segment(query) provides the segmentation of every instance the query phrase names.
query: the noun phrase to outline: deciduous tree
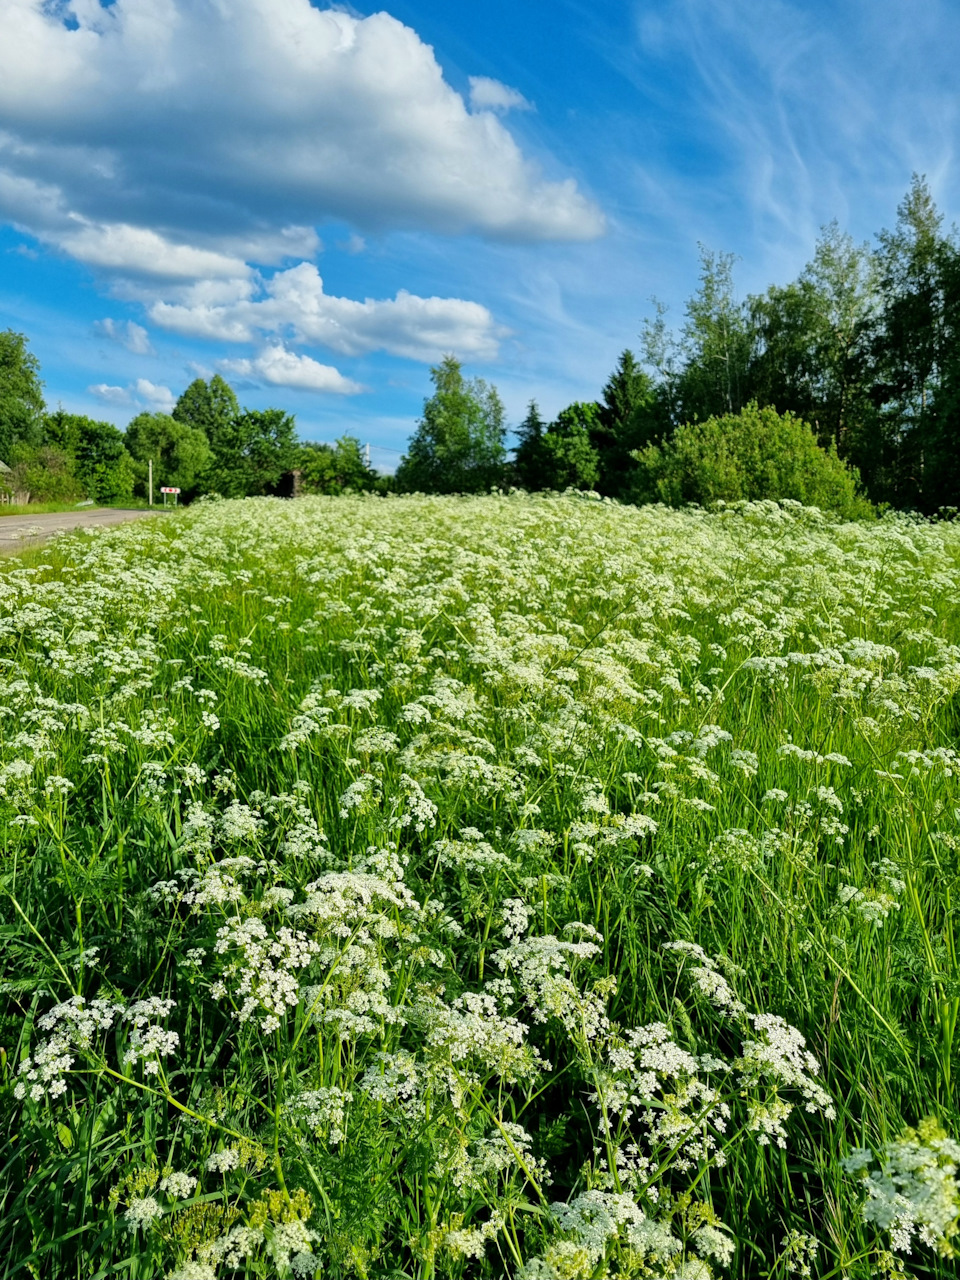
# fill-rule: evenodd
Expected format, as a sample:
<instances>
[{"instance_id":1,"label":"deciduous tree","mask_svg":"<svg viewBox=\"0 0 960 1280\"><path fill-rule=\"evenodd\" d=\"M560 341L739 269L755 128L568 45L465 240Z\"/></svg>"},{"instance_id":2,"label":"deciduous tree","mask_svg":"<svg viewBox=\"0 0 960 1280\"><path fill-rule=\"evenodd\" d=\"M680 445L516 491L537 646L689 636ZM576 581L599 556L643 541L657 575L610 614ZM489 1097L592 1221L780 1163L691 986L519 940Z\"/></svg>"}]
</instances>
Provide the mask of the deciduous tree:
<instances>
[{"instance_id":1,"label":"deciduous tree","mask_svg":"<svg viewBox=\"0 0 960 1280\"><path fill-rule=\"evenodd\" d=\"M397 471L396 484L405 491L481 493L505 479L506 467L504 410L496 389L481 379L464 379L460 362L454 356L445 356L439 365L430 369L435 393L425 400L423 414Z\"/></svg>"},{"instance_id":2,"label":"deciduous tree","mask_svg":"<svg viewBox=\"0 0 960 1280\"><path fill-rule=\"evenodd\" d=\"M295 463L301 474L300 483L302 492L333 495L349 492L367 492L377 487L378 475L365 461L359 439L348 434L339 438L333 446L323 443L306 443L301 448Z\"/></svg>"},{"instance_id":3,"label":"deciduous tree","mask_svg":"<svg viewBox=\"0 0 960 1280\"><path fill-rule=\"evenodd\" d=\"M41 441L44 406L43 386L39 374L39 360L29 349L24 335L10 329L0 332L0 460L8 462L14 445L19 442L36 446Z\"/></svg>"},{"instance_id":4,"label":"deciduous tree","mask_svg":"<svg viewBox=\"0 0 960 1280\"><path fill-rule=\"evenodd\" d=\"M205 433L200 429L163 413L143 413L136 416L127 427L125 437L127 447L135 463L138 489L146 496L149 461L153 461L154 490L163 485L180 488L187 498L191 496L198 478L210 464L212 453Z\"/></svg>"}]
</instances>

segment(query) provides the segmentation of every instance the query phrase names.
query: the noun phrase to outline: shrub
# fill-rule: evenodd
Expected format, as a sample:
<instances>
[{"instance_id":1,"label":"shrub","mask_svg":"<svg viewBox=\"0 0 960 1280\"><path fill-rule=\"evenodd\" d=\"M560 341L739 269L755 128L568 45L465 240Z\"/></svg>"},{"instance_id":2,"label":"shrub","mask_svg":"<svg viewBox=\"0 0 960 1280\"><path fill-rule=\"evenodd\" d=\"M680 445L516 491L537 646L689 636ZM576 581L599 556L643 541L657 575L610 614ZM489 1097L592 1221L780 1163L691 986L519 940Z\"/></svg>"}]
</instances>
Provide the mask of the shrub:
<instances>
[{"instance_id":1,"label":"shrub","mask_svg":"<svg viewBox=\"0 0 960 1280\"><path fill-rule=\"evenodd\" d=\"M359 439L348 434L339 438L334 446L322 443L308 443L302 446L297 464L301 474L301 489L302 493L338 495L343 493L371 491L377 488L377 474L365 461Z\"/></svg>"},{"instance_id":2,"label":"shrub","mask_svg":"<svg viewBox=\"0 0 960 1280\"><path fill-rule=\"evenodd\" d=\"M48 446L32 446L22 443L14 446L11 458L11 473L7 478L9 488L15 493L28 492L33 502L74 502L82 499L86 496L82 485L74 473L71 457L62 450Z\"/></svg>"},{"instance_id":3,"label":"shrub","mask_svg":"<svg viewBox=\"0 0 960 1280\"><path fill-rule=\"evenodd\" d=\"M872 514L872 507L859 491L859 473L840 460L833 445L828 451L820 447L810 426L790 413L780 414L772 407L759 408L754 401L738 414L730 414L681 425L666 444L648 446L632 454L638 465L632 497L638 502L661 501L673 507L695 502L703 506L718 501L791 499L849 518Z\"/></svg>"}]
</instances>

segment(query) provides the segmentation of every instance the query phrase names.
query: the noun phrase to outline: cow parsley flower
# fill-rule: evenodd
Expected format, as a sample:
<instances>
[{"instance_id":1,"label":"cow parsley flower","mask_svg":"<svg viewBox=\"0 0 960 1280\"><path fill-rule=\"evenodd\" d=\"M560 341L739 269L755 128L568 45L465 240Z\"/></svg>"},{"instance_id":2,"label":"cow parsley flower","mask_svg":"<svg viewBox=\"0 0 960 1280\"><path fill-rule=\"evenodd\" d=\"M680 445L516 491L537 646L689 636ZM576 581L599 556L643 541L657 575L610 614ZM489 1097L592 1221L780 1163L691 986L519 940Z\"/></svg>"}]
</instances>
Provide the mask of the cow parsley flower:
<instances>
[{"instance_id":1,"label":"cow parsley flower","mask_svg":"<svg viewBox=\"0 0 960 1280\"><path fill-rule=\"evenodd\" d=\"M876 1157L867 1149L854 1150L842 1163L845 1170L860 1176L865 1197L861 1210L864 1220L890 1233L891 1248L903 1253L911 1252L914 1240L937 1249L942 1255L954 1257L953 1241L960 1232L960 1179L960 1144L949 1137L934 1118L926 1118L914 1129L906 1129L901 1136L881 1149Z\"/></svg>"},{"instance_id":2,"label":"cow parsley flower","mask_svg":"<svg viewBox=\"0 0 960 1280\"><path fill-rule=\"evenodd\" d=\"M124 1217L130 1230L135 1232L140 1228L148 1228L153 1221L162 1216L163 1211L157 1200L151 1196L132 1199Z\"/></svg>"}]
</instances>

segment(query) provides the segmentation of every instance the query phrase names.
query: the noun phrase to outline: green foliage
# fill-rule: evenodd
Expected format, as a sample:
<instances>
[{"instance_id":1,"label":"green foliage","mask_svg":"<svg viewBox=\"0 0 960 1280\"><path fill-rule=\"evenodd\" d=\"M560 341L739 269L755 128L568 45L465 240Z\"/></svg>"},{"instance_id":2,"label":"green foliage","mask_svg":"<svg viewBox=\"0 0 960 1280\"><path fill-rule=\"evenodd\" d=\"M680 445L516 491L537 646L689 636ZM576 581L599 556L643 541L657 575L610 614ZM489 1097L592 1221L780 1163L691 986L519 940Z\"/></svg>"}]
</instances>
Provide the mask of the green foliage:
<instances>
[{"instance_id":1,"label":"green foliage","mask_svg":"<svg viewBox=\"0 0 960 1280\"><path fill-rule=\"evenodd\" d=\"M645 415L646 443L662 444L681 423L729 413L752 401L794 414L811 423L822 445L835 444L839 457L857 468L871 500L927 512L960 504L960 250L956 232L947 233L925 180L915 174L892 231L881 231L875 248L857 244L833 222L823 229L812 259L796 280L738 303L733 289L732 256L701 251L701 279L678 337L669 331L661 303L643 326L643 356L655 376L654 395Z\"/></svg>"},{"instance_id":2,"label":"green foliage","mask_svg":"<svg viewBox=\"0 0 960 1280\"><path fill-rule=\"evenodd\" d=\"M229 498L271 493L279 486L281 479L295 464L297 451L295 419L280 409L242 410L232 389L222 377L215 375L207 382L196 378L179 398L173 412L173 418L205 434L210 450L210 461L197 475L197 488Z\"/></svg>"},{"instance_id":3,"label":"green foliage","mask_svg":"<svg viewBox=\"0 0 960 1280\"><path fill-rule=\"evenodd\" d=\"M133 494L135 471L133 460L127 451L123 433L111 423L91 419L82 415L69 414L59 410L44 417L43 424L44 443L70 458L74 474L86 497L98 502L115 502L130 498Z\"/></svg>"},{"instance_id":4,"label":"green foliage","mask_svg":"<svg viewBox=\"0 0 960 1280\"><path fill-rule=\"evenodd\" d=\"M562 491L568 488L591 489L596 485L600 474L599 454L593 440L601 429L601 407L594 402L576 402L561 411L542 437L541 451L544 488Z\"/></svg>"},{"instance_id":5,"label":"green foliage","mask_svg":"<svg viewBox=\"0 0 960 1280\"><path fill-rule=\"evenodd\" d=\"M761 503L734 510L635 508L554 495L368 500L212 503L0 562L0 1195L0 1276L71 1280L365 1280L775 1280L910 1275L955 1280L960 1116L960 860L956 637L960 626L960 524L899 515L842 524L808 508Z\"/></svg>"},{"instance_id":6,"label":"green foliage","mask_svg":"<svg viewBox=\"0 0 960 1280\"><path fill-rule=\"evenodd\" d=\"M10 458L14 445L20 442L36 445L40 442L41 422L44 409L43 385L39 376L39 360L29 349L24 335L8 329L0 332L0 459L10 465Z\"/></svg>"},{"instance_id":7,"label":"green foliage","mask_svg":"<svg viewBox=\"0 0 960 1280\"><path fill-rule=\"evenodd\" d=\"M955 231L947 236L925 180L915 174L910 189L898 208L895 229L881 233L878 257L882 311L874 346L876 373L874 397L879 410L875 444L879 458L877 487L888 502L932 511L942 504L960 505L960 469L956 461L957 424L955 391L960 370L960 248Z\"/></svg>"},{"instance_id":8,"label":"green foliage","mask_svg":"<svg viewBox=\"0 0 960 1280\"><path fill-rule=\"evenodd\" d=\"M154 497L158 494L160 486L179 487L187 500L192 495L197 479L211 463L212 454L205 432L165 413L141 413L130 422L125 433L126 446L134 460L137 482L137 491L140 496L147 496L149 461L153 461Z\"/></svg>"},{"instance_id":9,"label":"green foliage","mask_svg":"<svg viewBox=\"0 0 960 1280\"><path fill-rule=\"evenodd\" d=\"M396 472L396 484L400 491L434 493L481 493L504 481L506 464L504 410L496 389L481 379L465 379L459 360L447 355L430 373L436 391L425 401L423 415Z\"/></svg>"},{"instance_id":10,"label":"green foliage","mask_svg":"<svg viewBox=\"0 0 960 1280\"><path fill-rule=\"evenodd\" d=\"M11 474L2 476L5 486L15 492L28 492L32 503L76 503L86 496L82 485L75 474L73 458L65 451L49 445L32 445L21 442L14 446L10 456Z\"/></svg>"},{"instance_id":11,"label":"green foliage","mask_svg":"<svg viewBox=\"0 0 960 1280\"><path fill-rule=\"evenodd\" d=\"M43 444L60 450L72 458L76 453L84 426L94 421L83 416L66 413L61 407L54 411L48 412L43 416L42 433Z\"/></svg>"},{"instance_id":12,"label":"green foliage","mask_svg":"<svg viewBox=\"0 0 960 1280\"><path fill-rule=\"evenodd\" d=\"M536 401L531 399L525 418L516 431L518 442L514 452L513 467L516 484L530 492L535 492L549 487L544 471L543 439L547 424L541 414Z\"/></svg>"},{"instance_id":13,"label":"green foliage","mask_svg":"<svg viewBox=\"0 0 960 1280\"><path fill-rule=\"evenodd\" d=\"M835 444L842 456L858 456L864 431L869 429L875 416L869 394L872 373L871 344L878 307L877 268L867 245L858 245L833 222L821 232L813 259L796 282L785 287L772 286L765 295L748 299L751 316L756 332L757 351L750 373L751 392L760 403L775 405L780 412L790 411L813 424L822 445Z\"/></svg>"},{"instance_id":14,"label":"green foliage","mask_svg":"<svg viewBox=\"0 0 960 1280\"><path fill-rule=\"evenodd\" d=\"M348 434L339 438L333 446L320 443L309 443L301 447L295 466L300 470L301 492L331 495L372 491L378 487L378 475L365 461L360 440Z\"/></svg>"},{"instance_id":15,"label":"green foliage","mask_svg":"<svg viewBox=\"0 0 960 1280\"><path fill-rule=\"evenodd\" d=\"M518 483L531 492L548 489L562 491L568 488L587 489L594 487L599 477L599 453L593 442L594 436L602 432L601 407L595 403L575 403L562 410L555 421L547 426L543 421L535 401L531 401L526 418L517 431L519 443L515 453L514 468Z\"/></svg>"},{"instance_id":16,"label":"green foliage","mask_svg":"<svg viewBox=\"0 0 960 1280\"><path fill-rule=\"evenodd\" d=\"M833 445L828 451L820 447L811 428L792 414L781 415L769 407L761 409L753 402L743 412L682 425L663 446L650 446L634 455L638 463L634 494L639 501L660 501L676 507L689 503L708 505L717 501L792 500L849 518L869 514L870 506L858 493L858 475L840 460Z\"/></svg>"},{"instance_id":17,"label":"green foliage","mask_svg":"<svg viewBox=\"0 0 960 1280\"><path fill-rule=\"evenodd\" d=\"M621 497L629 490L632 451L642 448L660 436L661 428L654 382L637 360L633 352L627 349L621 353L617 366L603 389L598 421L591 430L591 442L597 451L599 472L597 487L605 496Z\"/></svg>"},{"instance_id":18,"label":"green foliage","mask_svg":"<svg viewBox=\"0 0 960 1280\"><path fill-rule=\"evenodd\" d=\"M678 389L680 414L685 421L711 415L738 413L748 399L748 375L753 346L753 336L743 304L736 300L733 279L734 254L716 254L700 245L701 270L699 291L687 302L685 323L682 329L682 348L685 359L684 371Z\"/></svg>"},{"instance_id":19,"label":"green foliage","mask_svg":"<svg viewBox=\"0 0 960 1280\"><path fill-rule=\"evenodd\" d=\"M74 456L76 476L89 497L98 502L117 502L132 496L135 477L133 463L125 447L123 433L112 424L82 418Z\"/></svg>"},{"instance_id":20,"label":"green foliage","mask_svg":"<svg viewBox=\"0 0 960 1280\"><path fill-rule=\"evenodd\" d=\"M221 435L227 432L240 414L240 407L236 395L228 383L219 375L215 375L207 382L200 378L195 379L180 396L171 414L175 419L195 429L202 431L215 449Z\"/></svg>"},{"instance_id":21,"label":"green foliage","mask_svg":"<svg viewBox=\"0 0 960 1280\"><path fill-rule=\"evenodd\" d=\"M232 450L228 456L223 449L215 459L218 475L229 481L219 491L228 496L268 494L275 491L282 478L295 464L298 454L295 418L281 409L272 408L265 410L246 410L237 418Z\"/></svg>"}]
</instances>

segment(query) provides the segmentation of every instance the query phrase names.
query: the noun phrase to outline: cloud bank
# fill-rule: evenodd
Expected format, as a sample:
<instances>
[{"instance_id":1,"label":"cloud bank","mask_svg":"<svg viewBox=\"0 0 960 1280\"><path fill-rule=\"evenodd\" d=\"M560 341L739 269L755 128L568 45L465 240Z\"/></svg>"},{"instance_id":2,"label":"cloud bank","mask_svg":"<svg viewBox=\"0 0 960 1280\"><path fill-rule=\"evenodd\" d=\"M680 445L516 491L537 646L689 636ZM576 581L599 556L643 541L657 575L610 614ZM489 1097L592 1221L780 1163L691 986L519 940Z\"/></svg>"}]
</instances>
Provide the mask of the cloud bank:
<instances>
[{"instance_id":1,"label":"cloud bank","mask_svg":"<svg viewBox=\"0 0 960 1280\"><path fill-rule=\"evenodd\" d=\"M473 233L507 240L590 239L603 231L603 215L571 179L547 179L490 109L471 111L445 79L433 51L414 31L384 12L364 18L312 7L308 0L114 0L6 0L0 56L0 215L26 226L91 265L179 276L216 276L236 271L234 258L271 264L302 250L318 221L338 218L362 230L409 228L451 234ZM474 107L500 110L523 105L520 93L480 77L473 85Z\"/></svg>"},{"instance_id":2,"label":"cloud bank","mask_svg":"<svg viewBox=\"0 0 960 1280\"><path fill-rule=\"evenodd\" d=\"M181 291L180 301L158 301L149 308L149 317L156 326L190 337L238 343L254 342L264 333L301 344L321 346L346 356L356 356L379 350L418 361L433 361L447 349L472 358L494 358L503 333L486 306L455 298L422 298L401 290L394 299L358 301L327 295L315 265L304 262L261 283L236 281L234 297L225 296L227 290L211 290L206 284Z\"/></svg>"},{"instance_id":3,"label":"cloud bank","mask_svg":"<svg viewBox=\"0 0 960 1280\"><path fill-rule=\"evenodd\" d=\"M347 223L350 251L363 251L362 233L404 229L451 235L471 234L505 242L590 240L604 230L603 214L570 178L549 177L522 150L499 116L531 107L517 90L487 77L471 77L469 103L446 82L433 50L410 28L384 12L364 17L291 0L5 0L0 59L0 218L99 273L115 296L142 305L155 327L215 343L251 344L254 351L219 366L277 385L349 395L360 388L336 369L288 349L291 344L318 346L350 358L378 350L418 361L434 361L446 350L468 358L494 358L503 332L485 306L460 298L421 297L402 289L391 299L328 297L312 259L323 249L315 227L326 221ZM141 324L103 320L95 331L138 355L152 354L150 336ZM97 383L94 393L111 404L138 398L131 388Z\"/></svg>"}]
</instances>

